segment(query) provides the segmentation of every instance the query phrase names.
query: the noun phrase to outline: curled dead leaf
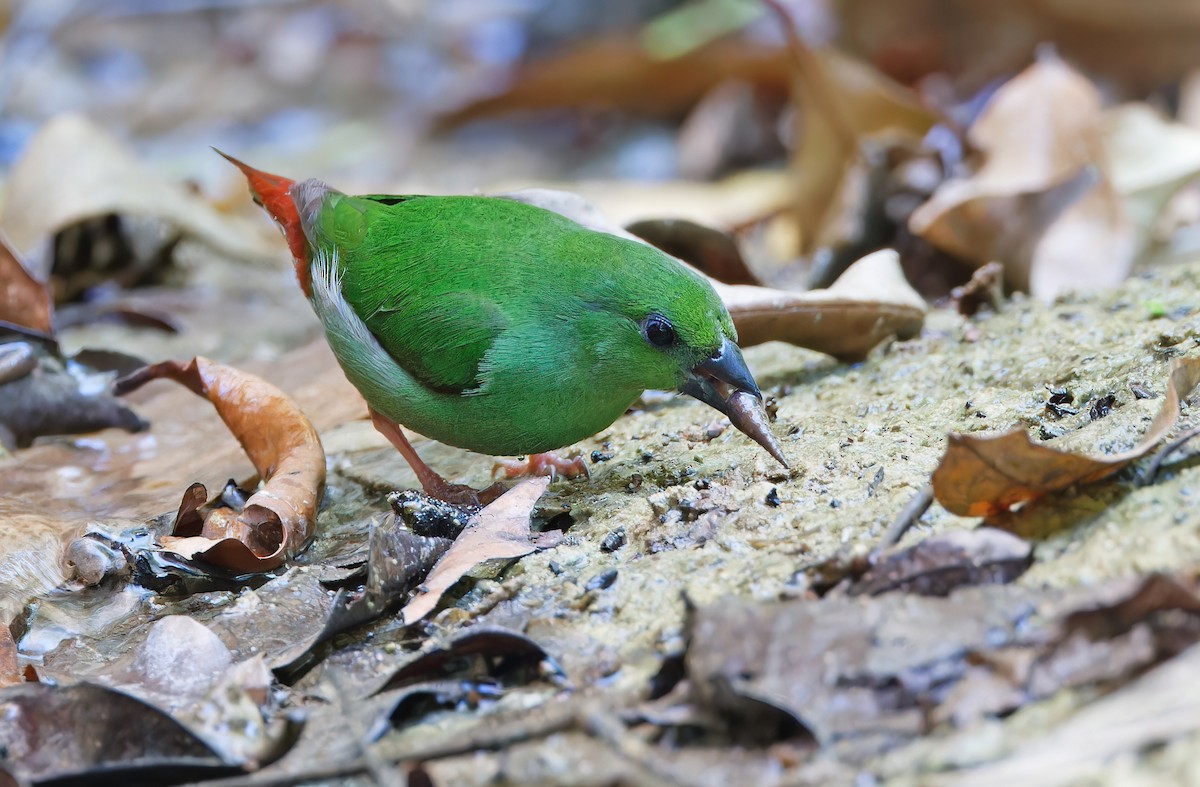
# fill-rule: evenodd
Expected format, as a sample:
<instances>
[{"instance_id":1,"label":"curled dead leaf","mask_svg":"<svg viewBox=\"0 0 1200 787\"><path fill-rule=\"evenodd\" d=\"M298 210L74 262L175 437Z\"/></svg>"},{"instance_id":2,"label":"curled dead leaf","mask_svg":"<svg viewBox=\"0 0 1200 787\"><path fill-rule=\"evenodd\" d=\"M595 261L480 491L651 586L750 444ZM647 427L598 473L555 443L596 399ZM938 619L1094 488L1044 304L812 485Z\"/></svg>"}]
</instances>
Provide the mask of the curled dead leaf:
<instances>
[{"instance_id":1,"label":"curled dead leaf","mask_svg":"<svg viewBox=\"0 0 1200 787\"><path fill-rule=\"evenodd\" d=\"M521 557L534 551L538 546L530 537L529 521L533 506L545 491L549 483L549 478L540 477L524 480L474 516L446 553L437 562L415 597L401 611L402 620L407 625L421 619L435 608L445 592L464 575L477 565L489 560Z\"/></svg>"},{"instance_id":2,"label":"curled dead leaf","mask_svg":"<svg viewBox=\"0 0 1200 787\"><path fill-rule=\"evenodd\" d=\"M201 396L208 398L245 451L264 483L247 501L241 511L220 507L209 511L201 523L184 514L197 509L207 495L202 485L194 485L186 492L172 536L162 538L163 548L189 559L196 557L238 572L262 572L277 567L294 554L311 536L325 481L325 455L318 436L311 423L288 396L256 376L198 356L187 363L168 361L148 366L118 381L116 387L119 394L131 391L151 380L165 378L174 380Z\"/></svg>"},{"instance_id":3,"label":"curled dead leaf","mask_svg":"<svg viewBox=\"0 0 1200 787\"><path fill-rule=\"evenodd\" d=\"M1168 389L1161 408L1141 441L1133 448L1122 453L1098 456L1066 452L1033 442L1023 427L996 435L950 434L946 451L932 478L936 498L941 505L953 513L968 516L996 516L1017 504L1031 501L1074 485L1098 481L1148 453L1170 430L1178 419L1180 403L1200 382L1200 358L1176 359L1171 368Z\"/></svg>"}]
</instances>

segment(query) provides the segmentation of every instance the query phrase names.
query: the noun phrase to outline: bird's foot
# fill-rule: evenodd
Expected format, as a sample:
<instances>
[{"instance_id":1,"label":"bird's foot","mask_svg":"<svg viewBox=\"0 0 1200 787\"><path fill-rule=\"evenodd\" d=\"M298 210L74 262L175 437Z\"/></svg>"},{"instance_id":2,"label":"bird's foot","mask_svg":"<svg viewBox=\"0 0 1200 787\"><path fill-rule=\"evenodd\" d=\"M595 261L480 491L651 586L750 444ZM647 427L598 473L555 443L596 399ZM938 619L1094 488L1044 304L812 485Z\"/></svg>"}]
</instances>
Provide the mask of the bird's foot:
<instances>
[{"instance_id":1,"label":"bird's foot","mask_svg":"<svg viewBox=\"0 0 1200 787\"><path fill-rule=\"evenodd\" d=\"M526 476L534 476L547 475L554 479L560 474L565 478L590 477L590 472L582 456L563 457L551 452L530 455L525 459L501 460L494 465L493 476L510 479Z\"/></svg>"},{"instance_id":2,"label":"bird's foot","mask_svg":"<svg viewBox=\"0 0 1200 787\"><path fill-rule=\"evenodd\" d=\"M468 508L480 508L489 504L507 491L508 487L498 482L493 484L482 490L477 490L467 484L459 484L450 482L439 476L436 481L423 485L423 490L425 494L453 505Z\"/></svg>"},{"instance_id":3,"label":"bird's foot","mask_svg":"<svg viewBox=\"0 0 1200 787\"><path fill-rule=\"evenodd\" d=\"M505 492L507 488L501 484L496 483L482 490L476 490L468 485L451 483L437 473L422 460L404 435L400 425L371 408L370 413L374 427L393 444L409 464L417 477L425 494L453 505L478 508L487 505Z\"/></svg>"}]
</instances>

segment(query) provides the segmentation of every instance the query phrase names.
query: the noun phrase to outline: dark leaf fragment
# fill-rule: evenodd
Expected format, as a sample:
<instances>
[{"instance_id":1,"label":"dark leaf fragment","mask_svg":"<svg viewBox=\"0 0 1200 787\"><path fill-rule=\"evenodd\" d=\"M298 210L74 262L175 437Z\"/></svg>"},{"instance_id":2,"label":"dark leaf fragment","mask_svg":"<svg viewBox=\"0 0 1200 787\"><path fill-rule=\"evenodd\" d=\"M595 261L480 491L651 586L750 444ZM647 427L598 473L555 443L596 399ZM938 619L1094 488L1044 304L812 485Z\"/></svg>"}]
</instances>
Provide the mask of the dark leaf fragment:
<instances>
[{"instance_id":1,"label":"dark leaf fragment","mask_svg":"<svg viewBox=\"0 0 1200 787\"><path fill-rule=\"evenodd\" d=\"M420 536L400 526L398 516L392 514L372 524L369 539L369 553L365 571L365 585L361 591L355 592L344 587L339 589L324 625L309 641L283 655L273 670L282 682L293 683L323 658L325 644L337 635L374 620L396 608L425 577L436 562L449 549L452 542L448 539Z\"/></svg>"},{"instance_id":2,"label":"dark leaf fragment","mask_svg":"<svg viewBox=\"0 0 1200 787\"><path fill-rule=\"evenodd\" d=\"M635 222L626 227L627 231L674 257L684 260L713 278L726 284L746 284L755 285L761 283L748 268L734 239L729 235L716 229L683 219L653 219Z\"/></svg>"},{"instance_id":3,"label":"dark leaf fragment","mask_svg":"<svg viewBox=\"0 0 1200 787\"><path fill-rule=\"evenodd\" d=\"M985 716L1005 713L1071 686L1117 687L1200 641L1200 601L1195 578L1158 576L1139 581L1120 580L1070 591L1033 592L1023 588L1001 585L959 588L944 599L892 592L877 597L829 595L821 599L764 604L730 600L697 609L692 613L685 659L687 701L715 717L739 719L742 735L754 733L759 744L771 741L779 722L776 713L761 714L764 704L786 712L843 762L856 763L917 738L944 721L966 726Z\"/></svg>"},{"instance_id":4,"label":"dark leaf fragment","mask_svg":"<svg viewBox=\"0 0 1200 787\"><path fill-rule=\"evenodd\" d=\"M1032 546L1027 542L1003 530L985 527L969 531L954 531L926 538L913 546L881 557L847 590L849 595L876 595L891 591L901 591L927 596L947 596L956 588L966 585L1005 584L1019 577L1032 564Z\"/></svg>"},{"instance_id":5,"label":"dark leaf fragment","mask_svg":"<svg viewBox=\"0 0 1200 787\"><path fill-rule=\"evenodd\" d=\"M540 672L543 662L547 663L555 674L562 673L542 647L531 639L513 631L498 628L476 627L456 638L446 647L436 647L416 657L395 671L373 694L408 686L424 681L487 675L498 680L506 676L519 675L528 679L530 674Z\"/></svg>"},{"instance_id":6,"label":"dark leaf fragment","mask_svg":"<svg viewBox=\"0 0 1200 787\"><path fill-rule=\"evenodd\" d=\"M107 391L103 380L79 365L73 365L59 358L50 349L30 343L17 342L3 345L9 381L0 384L0 437L15 447L26 447L37 437L45 435L86 433L112 427L134 432L144 430L148 425L131 410Z\"/></svg>"},{"instance_id":7,"label":"dark leaf fragment","mask_svg":"<svg viewBox=\"0 0 1200 787\"><path fill-rule=\"evenodd\" d=\"M404 689L374 729L371 738L378 737L390 727L410 723L434 710L465 704L472 707L497 696L505 689L549 678L558 685L565 683L565 676L555 660L536 642L518 633L503 629L481 627L469 630L445 647L436 647L414 658L400 668L372 694Z\"/></svg>"},{"instance_id":8,"label":"dark leaf fragment","mask_svg":"<svg viewBox=\"0 0 1200 787\"><path fill-rule=\"evenodd\" d=\"M119 784L168 785L241 773L242 768L223 762L209 746L169 716L131 696L96 684L83 683L64 687L41 684L25 684L0 690L0 740L4 740L10 764L17 776L32 782L63 784Z\"/></svg>"}]
</instances>

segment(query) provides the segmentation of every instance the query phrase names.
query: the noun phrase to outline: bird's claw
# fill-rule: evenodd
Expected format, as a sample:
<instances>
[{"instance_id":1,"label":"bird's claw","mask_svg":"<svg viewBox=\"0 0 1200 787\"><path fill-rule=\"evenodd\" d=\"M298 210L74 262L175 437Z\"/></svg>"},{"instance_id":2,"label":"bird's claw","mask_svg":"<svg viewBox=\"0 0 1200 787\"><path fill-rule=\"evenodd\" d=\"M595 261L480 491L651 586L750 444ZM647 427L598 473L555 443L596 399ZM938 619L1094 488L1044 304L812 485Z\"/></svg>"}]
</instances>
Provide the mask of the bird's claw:
<instances>
[{"instance_id":1,"label":"bird's claw","mask_svg":"<svg viewBox=\"0 0 1200 787\"><path fill-rule=\"evenodd\" d=\"M507 487L500 483L495 483L485 489L477 490L466 484L451 483L444 481L440 484L432 484L424 488L425 493L437 499L453 505L465 508L478 509L488 505L507 491Z\"/></svg>"},{"instance_id":2,"label":"bird's claw","mask_svg":"<svg viewBox=\"0 0 1200 787\"><path fill-rule=\"evenodd\" d=\"M586 463L582 456L563 457L551 452L533 454L524 459L502 460L495 463L493 470L493 478L513 479L519 477L548 475L553 481L560 475L565 478L590 477L590 472Z\"/></svg>"}]
</instances>

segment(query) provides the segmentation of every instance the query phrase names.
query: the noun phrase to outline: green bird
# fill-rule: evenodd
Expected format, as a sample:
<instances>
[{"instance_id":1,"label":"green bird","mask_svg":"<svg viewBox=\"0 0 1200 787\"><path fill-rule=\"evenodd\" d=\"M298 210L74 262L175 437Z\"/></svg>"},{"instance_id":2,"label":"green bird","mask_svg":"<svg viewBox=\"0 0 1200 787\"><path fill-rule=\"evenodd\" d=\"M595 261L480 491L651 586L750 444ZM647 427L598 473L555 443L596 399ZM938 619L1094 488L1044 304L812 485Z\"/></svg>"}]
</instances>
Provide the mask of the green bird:
<instances>
[{"instance_id":1,"label":"green bird","mask_svg":"<svg viewBox=\"0 0 1200 787\"><path fill-rule=\"evenodd\" d=\"M532 455L525 470L587 471L581 462L537 455L577 442L608 427L647 389L679 389L722 412L786 466L782 453L766 425L759 390L742 357L731 317L707 279L652 246L588 229L559 214L510 199L475 196L349 196L313 179L299 182L262 172L226 155L247 176L253 196L280 225L293 256L298 280L324 327L327 339L347 378L366 398L374 424L411 464L426 493L455 502L479 502L474 490L447 482L420 460L399 425L447 444L490 455Z\"/></svg>"}]
</instances>

